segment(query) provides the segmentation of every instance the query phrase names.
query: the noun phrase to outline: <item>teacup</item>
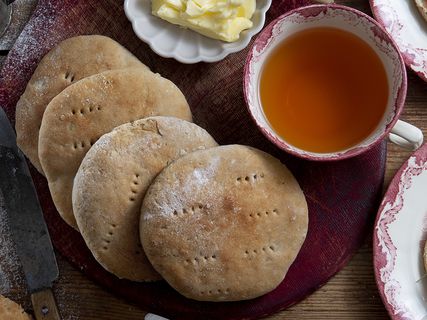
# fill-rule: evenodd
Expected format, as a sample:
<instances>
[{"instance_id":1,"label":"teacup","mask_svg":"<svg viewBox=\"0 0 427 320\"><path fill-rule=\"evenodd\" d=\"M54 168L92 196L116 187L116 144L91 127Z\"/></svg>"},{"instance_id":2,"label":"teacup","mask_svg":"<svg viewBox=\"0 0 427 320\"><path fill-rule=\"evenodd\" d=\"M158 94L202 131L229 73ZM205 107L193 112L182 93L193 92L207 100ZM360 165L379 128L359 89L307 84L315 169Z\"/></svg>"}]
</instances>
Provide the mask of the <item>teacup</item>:
<instances>
[{"instance_id":1,"label":"teacup","mask_svg":"<svg viewBox=\"0 0 427 320\"><path fill-rule=\"evenodd\" d=\"M266 137L283 150L300 157L312 160L337 160L356 156L372 148L388 136L393 143L408 149L416 149L423 143L423 134L419 129L412 125L398 119L403 108L405 100L407 87L407 79L405 66L396 44L378 23L364 13L348 7L337 5L313 5L296 9L281 16L269 24L258 36L248 54L244 74L244 93L249 112L259 128ZM314 152L298 147L287 141L273 129L264 111L260 96L260 85L263 68L274 50L290 37L301 31L313 28L326 28L334 28L351 33L366 43L376 54L382 62L387 79L388 91L387 103L381 119L374 130L365 138L359 142L342 150L330 152Z\"/></svg>"}]
</instances>

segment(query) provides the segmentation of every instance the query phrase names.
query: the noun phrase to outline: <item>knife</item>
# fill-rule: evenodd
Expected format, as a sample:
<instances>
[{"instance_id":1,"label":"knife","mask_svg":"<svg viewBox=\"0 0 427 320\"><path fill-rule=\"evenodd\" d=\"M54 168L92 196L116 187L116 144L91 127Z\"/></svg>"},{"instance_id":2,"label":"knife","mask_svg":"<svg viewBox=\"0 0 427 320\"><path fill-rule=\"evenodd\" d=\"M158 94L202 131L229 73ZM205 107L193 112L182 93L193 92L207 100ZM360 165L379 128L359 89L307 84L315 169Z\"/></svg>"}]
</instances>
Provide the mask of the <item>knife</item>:
<instances>
[{"instance_id":1,"label":"knife","mask_svg":"<svg viewBox=\"0 0 427 320\"><path fill-rule=\"evenodd\" d=\"M36 319L41 320L59 320L60 318L51 288L54 281L58 278L59 272L51 241L30 173L25 158L17 147L15 134L5 113L0 106L0 189L4 202L4 208L8 215L8 220L19 258L22 264Z\"/></svg>"},{"instance_id":2,"label":"knife","mask_svg":"<svg viewBox=\"0 0 427 320\"><path fill-rule=\"evenodd\" d=\"M9 4L14 1L8 0L0 0L0 39L6 31L11 21L12 17L12 6Z\"/></svg>"}]
</instances>

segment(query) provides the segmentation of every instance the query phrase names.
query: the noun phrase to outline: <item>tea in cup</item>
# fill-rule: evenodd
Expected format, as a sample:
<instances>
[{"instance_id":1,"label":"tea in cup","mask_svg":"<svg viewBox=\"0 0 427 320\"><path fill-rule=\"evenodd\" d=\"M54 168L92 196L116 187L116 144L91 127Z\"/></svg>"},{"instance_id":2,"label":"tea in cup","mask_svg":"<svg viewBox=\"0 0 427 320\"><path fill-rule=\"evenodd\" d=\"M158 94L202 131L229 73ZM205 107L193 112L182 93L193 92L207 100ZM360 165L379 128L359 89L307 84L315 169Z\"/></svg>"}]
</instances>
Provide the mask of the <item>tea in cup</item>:
<instances>
[{"instance_id":1,"label":"tea in cup","mask_svg":"<svg viewBox=\"0 0 427 320\"><path fill-rule=\"evenodd\" d=\"M266 136L282 149L298 156L314 160L335 160L355 156L371 148L390 133L390 140L407 148L414 149L422 145L423 135L419 129L398 119L405 101L407 82L405 65L396 45L384 30L371 18L359 11L339 5L315 5L297 9L286 14L273 21L258 37L251 48L245 68L244 91L249 110L257 125Z\"/></svg>"}]
</instances>

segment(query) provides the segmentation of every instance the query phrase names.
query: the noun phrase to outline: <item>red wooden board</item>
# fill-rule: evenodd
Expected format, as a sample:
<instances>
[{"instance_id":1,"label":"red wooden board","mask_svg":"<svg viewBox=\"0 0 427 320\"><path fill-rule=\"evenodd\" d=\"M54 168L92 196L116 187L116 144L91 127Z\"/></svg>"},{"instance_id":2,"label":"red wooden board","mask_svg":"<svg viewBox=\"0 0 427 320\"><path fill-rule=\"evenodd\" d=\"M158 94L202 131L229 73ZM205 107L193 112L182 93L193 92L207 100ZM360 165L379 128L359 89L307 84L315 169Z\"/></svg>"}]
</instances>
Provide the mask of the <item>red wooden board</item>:
<instances>
[{"instance_id":1,"label":"red wooden board","mask_svg":"<svg viewBox=\"0 0 427 320\"><path fill-rule=\"evenodd\" d=\"M219 63L187 65L181 64L171 59L160 58L135 36L124 14L121 1L70 0L41 0L34 15L11 51L0 74L0 105L5 108L12 122L16 103L38 62L49 49L63 39L79 34L102 34L110 36L128 48L153 70L174 81L185 94L193 111L195 122L205 128L222 144L237 143L249 145L262 149L281 159L296 176L307 198L310 216L309 231L305 244L282 284L271 293L250 301L223 303L205 303L189 300L179 295L164 282L143 284L120 280L107 272L94 260L79 234L67 226L60 218L53 205L45 179L32 168L32 172L54 245L58 251L90 278L102 285L108 290L139 305L143 309L176 319L251 319L270 314L298 302L323 284L346 264L353 253L360 245L373 221L380 199L385 166L386 148L385 142L368 153L353 159L338 162L324 163L309 162L289 156L272 145L257 129L248 115L243 98L242 87L243 66L247 50L231 55ZM268 21L293 8L309 3L308 0L275 0L268 14Z\"/></svg>"}]
</instances>

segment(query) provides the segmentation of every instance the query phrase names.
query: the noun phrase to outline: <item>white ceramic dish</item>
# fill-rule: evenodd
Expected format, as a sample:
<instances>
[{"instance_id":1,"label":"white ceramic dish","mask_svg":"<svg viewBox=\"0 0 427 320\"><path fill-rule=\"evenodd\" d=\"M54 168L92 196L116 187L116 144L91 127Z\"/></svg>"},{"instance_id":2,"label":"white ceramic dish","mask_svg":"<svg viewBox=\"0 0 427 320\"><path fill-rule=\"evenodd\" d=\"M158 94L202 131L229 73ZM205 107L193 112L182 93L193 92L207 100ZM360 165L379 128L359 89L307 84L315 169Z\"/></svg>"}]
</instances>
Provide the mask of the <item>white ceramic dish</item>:
<instances>
[{"instance_id":1,"label":"white ceramic dish","mask_svg":"<svg viewBox=\"0 0 427 320\"><path fill-rule=\"evenodd\" d=\"M414 0L370 0L371 8L376 20L382 25L396 42L407 66L417 73L421 78L427 81L427 22L424 20L416 7Z\"/></svg>"},{"instance_id":2,"label":"white ceramic dish","mask_svg":"<svg viewBox=\"0 0 427 320\"><path fill-rule=\"evenodd\" d=\"M124 8L127 18L131 21L133 29L136 34L140 39L148 44L160 56L169 58L173 58L183 63L214 62L224 59L228 54L240 51L248 45L252 37L256 34L263 28L265 21L265 15L267 11L271 6L272 0L257 0L256 10L252 18L253 23L253 27L242 32L239 40L232 43L228 43L218 40L211 39L201 35L191 30L180 27L167 22L151 14L151 0L125 0Z\"/></svg>"},{"instance_id":3,"label":"white ceramic dish","mask_svg":"<svg viewBox=\"0 0 427 320\"><path fill-rule=\"evenodd\" d=\"M382 203L375 224L373 244L375 273L378 288L384 303L390 315L393 320L427 320L427 279L423 263L423 251L425 242L427 238L427 144L423 145L400 169L391 183Z\"/></svg>"}]
</instances>

